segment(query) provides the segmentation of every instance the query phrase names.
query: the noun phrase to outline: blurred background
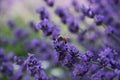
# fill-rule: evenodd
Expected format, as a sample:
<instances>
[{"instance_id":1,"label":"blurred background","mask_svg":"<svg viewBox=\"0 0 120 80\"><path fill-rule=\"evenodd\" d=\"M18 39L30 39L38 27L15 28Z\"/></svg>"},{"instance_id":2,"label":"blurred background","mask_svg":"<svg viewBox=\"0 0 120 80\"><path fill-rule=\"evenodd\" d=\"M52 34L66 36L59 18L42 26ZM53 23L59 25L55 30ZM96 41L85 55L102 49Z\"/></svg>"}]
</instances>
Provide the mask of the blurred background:
<instances>
[{"instance_id":1,"label":"blurred background","mask_svg":"<svg viewBox=\"0 0 120 80\"><path fill-rule=\"evenodd\" d=\"M10 55L8 54L12 52L16 55L22 57L24 56L25 57L27 56L28 52L35 53L39 53L40 52L28 51L30 50L26 49L26 45L28 49L28 47L33 40L33 42L39 39L40 39L42 44L42 40L44 44L42 45L45 46L51 45L49 46L53 45L51 44L49 39L44 37L40 31L36 33L31 29L30 28L30 22L34 22L34 24L38 23L40 20L39 21L39 16L40 15L36 14L36 9L45 6L49 13L50 13L50 17L62 30L62 35L69 37L74 37L74 35L70 35L68 30L64 27L67 25L63 25L59 19L60 18L56 17L54 12L56 7L57 6L61 6L68 7L69 9L73 8L71 6L71 0L55 0L55 4L54 7L48 7L44 1L45 0L0 0L0 48L4 48L5 52L6 55ZM66 76L70 76L69 75L69 74L67 75L67 70L58 66L59 67L53 66L55 65L50 66L51 63L47 60L49 57L53 57L51 58L55 57L53 56L54 54L47 56L47 59L45 59L46 57L46 55L42 55L42 58L40 57L43 62L42 61L43 67L46 71L49 76L49 74L60 78L62 79L60 80L66 80ZM16 30L13 30L8 26L13 23L16 28L17 26ZM79 3L87 5L88 4L84 1L86 0L78 0ZM26 39L19 39L21 40L15 39L19 37L17 36L23 36L21 37ZM83 48L79 46L81 50L85 51L84 50ZM77 43L73 42L74 44L78 45ZM53 53L54 53L54 50L50 52ZM19 66L15 66L16 69ZM67 80L69 80L69 77L67 77ZM52 47L48 47L48 48L52 48L53 49ZM74 11L73 14L75 14ZM42 52L45 53L47 52ZM5 79L6 80L7 80L7 78ZM40 53L42 53L41 51ZM39 54L35 54L37 55ZM2 76L3 78L3 74ZM1 76L1 73L0 75ZM5 75L4 77L5 78Z\"/></svg>"},{"instance_id":2,"label":"blurred background","mask_svg":"<svg viewBox=\"0 0 120 80\"><path fill-rule=\"evenodd\" d=\"M105 48L108 47L112 48L116 50L120 51L118 42L120 42L119 36L120 32L120 27L119 29L120 24L119 20L120 18L119 13L120 15L119 6L120 5L116 5L117 3L116 1L114 5L114 0L61 0L52 0L55 1L54 6L51 7L47 2L44 2L48 0L0 0L0 70L4 69L4 60L3 62L1 61L5 59L2 59L1 55L6 57L9 58L7 62L5 62L7 66L8 65L7 63L12 63L13 69L13 73L15 74L19 70L21 66L16 63L18 58L18 62L23 63L25 59L26 60L29 53L34 54L37 59L41 61L42 67L45 71L48 76L51 77L56 78L56 77L60 80L71 80L71 74L67 68L63 66L64 64L60 65L58 61L58 56L53 46L52 41L53 37L49 36L49 30L47 37L44 33L46 32L47 35L47 31L37 30L36 29L36 25L42 21L45 21L41 18L42 10L44 15L45 19L47 14L47 18L49 17L51 24L54 23L52 27L51 34L56 33L58 32L57 39L59 34L59 32L62 37L63 43L65 40L67 41L71 44L76 46L79 49L80 53L86 54L90 52L85 52L87 51L91 51L96 54L97 53L98 53ZM2 72L0 72L0 80L11 80L5 75L4 74L4 70L2 74ZM33 77L30 77L30 80L33 80ZM24 74L24 78L25 78L27 74ZM68 67L72 65L71 64L66 66ZM6 67L9 71L9 66ZM75 68L76 73L78 72L77 68L76 70ZM11 57L15 57L12 59L11 61ZM24 72L20 74L26 73L27 72ZM57 8L58 10L58 15L57 12ZM72 73L74 74L74 70ZM67 62L66 59L65 62ZM62 13L62 18L61 16ZM97 59L96 57L95 60Z\"/></svg>"},{"instance_id":3,"label":"blurred background","mask_svg":"<svg viewBox=\"0 0 120 80\"><path fill-rule=\"evenodd\" d=\"M2 21L4 21L8 19L13 18L19 17L24 19L24 21L34 20L36 21L38 20L38 16L36 15L35 10L40 7L43 6L47 7L47 6L44 1L45 0L34 0L36 1L32 0L0 0L0 17ZM71 3L70 1L72 0L55 0L55 4L54 8L57 6L65 6L70 7ZM77 1L81 3L79 4L87 4L85 0L81 0L81 1L79 0ZM51 11L49 12L51 12L55 9L51 8L49 8L47 9Z\"/></svg>"},{"instance_id":4,"label":"blurred background","mask_svg":"<svg viewBox=\"0 0 120 80\"><path fill-rule=\"evenodd\" d=\"M67 7L67 8L71 9L74 7L71 7L71 0L55 0L54 8L53 6L52 8L47 6L47 4L43 1L45 0L34 0L36 1L32 0L0 0L0 35L1 37L6 36L7 38L7 36L11 38L13 37L13 35L11 31L8 27L7 21L8 22L9 20L13 20L14 22L17 26L18 27L29 28L29 22L33 21L35 24L39 22L40 20L39 21L39 16L40 15L36 14L36 9L40 8L41 7L45 7L48 11L50 15L51 20L53 20L58 26L62 28L62 35L64 35L70 37L69 30L68 32L67 28L64 27L67 25L63 25L60 20L55 14L55 10L57 6ZM85 0L76 0L81 4L88 5ZM34 35L36 36L38 35L38 37L41 33L40 31L39 35L38 33ZM71 10L72 13L76 15L74 12L74 11Z\"/></svg>"}]
</instances>

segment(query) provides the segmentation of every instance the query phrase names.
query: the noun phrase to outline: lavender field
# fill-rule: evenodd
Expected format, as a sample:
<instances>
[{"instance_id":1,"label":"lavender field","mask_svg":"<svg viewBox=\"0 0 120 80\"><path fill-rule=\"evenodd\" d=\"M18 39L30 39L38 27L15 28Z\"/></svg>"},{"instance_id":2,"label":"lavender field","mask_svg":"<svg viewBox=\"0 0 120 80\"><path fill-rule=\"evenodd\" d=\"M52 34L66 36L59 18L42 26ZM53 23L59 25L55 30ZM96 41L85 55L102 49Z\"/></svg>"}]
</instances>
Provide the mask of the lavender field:
<instances>
[{"instance_id":1,"label":"lavender field","mask_svg":"<svg viewBox=\"0 0 120 80\"><path fill-rule=\"evenodd\" d=\"M0 80L120 80L120 9L120 0L0 0Z\"/></svg>"}]
</instances>

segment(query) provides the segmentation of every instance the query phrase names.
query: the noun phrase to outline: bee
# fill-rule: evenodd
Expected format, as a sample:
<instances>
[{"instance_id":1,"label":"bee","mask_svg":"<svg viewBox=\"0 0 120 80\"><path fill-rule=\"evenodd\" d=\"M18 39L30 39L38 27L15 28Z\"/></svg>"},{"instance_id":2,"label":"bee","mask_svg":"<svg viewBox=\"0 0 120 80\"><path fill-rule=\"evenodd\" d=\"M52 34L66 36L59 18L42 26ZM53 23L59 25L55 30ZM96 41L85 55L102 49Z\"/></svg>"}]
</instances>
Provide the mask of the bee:
<instances>
[{"instance_id":1,"label":"bee","mask_svg":"<svg viewBox=\"0 0 120 80\"><path fill-rule=\"evenodd\" d=\"M63 41L66 45L67 41L67 38L61 36L58 38L58 42Z\"/></svg>"}]
</instances>

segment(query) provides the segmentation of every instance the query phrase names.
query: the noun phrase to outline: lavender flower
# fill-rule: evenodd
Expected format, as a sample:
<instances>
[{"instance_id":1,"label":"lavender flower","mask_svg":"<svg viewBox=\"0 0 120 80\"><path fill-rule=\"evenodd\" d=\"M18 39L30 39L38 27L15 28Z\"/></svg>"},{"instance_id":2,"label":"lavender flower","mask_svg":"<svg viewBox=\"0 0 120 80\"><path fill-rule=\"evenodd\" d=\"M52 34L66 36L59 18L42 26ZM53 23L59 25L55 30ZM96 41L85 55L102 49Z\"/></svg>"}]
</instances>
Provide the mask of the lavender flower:
<instances>
[{"instance_id":1,"label":"lavender flower","mask_svg":"<svg viewBox=\"0 0 120 80\"><path fill-rule=\"evenodd\" d=\"M29 25L33 31L38 32L38 31L34 22L32 20L31 22L30 20Z\"/></svg>"},{"instance_id":2,"label":"lavender flower","mask_svg":"<svg viewBox=\"0 0 120 80\"><path fill-rule=\"evenodd\" d=\"M25 63L27 66L27 70L28 74L34 76L35 80L39 80L39 79L43 80L47 80L47 76L46 75L42 69L41 67L41 63L38 61L37 60L32 54L29 54L28 58Z\"/></svg>"},{"instance_id":3,"label":"lavender flower","mask_svg":"<svg viewBox=\"0 0 120 80\"><path fill-rule=\"evenodd\" d=\"M14 29L13 33L15 37L15 40L19 40L18 41L25 38L29 35L29 31L25 30L24 30L21 28L17 28L15 29Z\"/></svg>"},{"instance_id":4,"label":"lavender flower","mask_svg":"<svg viewBox=\"0 0 120 80\"><path fill-rule=\"evenodd\" d=\"M23 28L17 28L17 26L12 19L7 22L8 25L12 31L14 36L13 43L19 43L25 48L18 50L19 54L20 53L28 53L28 56L17 56L17 53L13 52L17 50L17 45L13 45L9 44L10 40L8 37L0 37L0 73L6 77L12 80L29 80L34 77L34 80L56 80L56 78L59 80L68 80L68 78L62 78L64 77L68 77L73 80L120 80L120 54L119 56L120 50L120 24L119 19L120 19L119 15L120 13L119 9L120 1L118 0L87 0L88 6L88 7L83 4L77 2L79 1L75 0L72 0L72 4L68 6L58 6L53 4L55 4L55 0L44 0L48 7L49 6L52 10L53 5L55 9L55 13L64 25L65 26L67 26L69 32L71 32L69 37L67 36L68 38L64 37L64 33L61 33L62 27L58 24L60 23L55 23L54 19L51 19L50 15L47 9L47 7L41 7L36 10L36 12L39 16L40 20L37 25L33 21L29 22L29 26L35 33L30 32L27 30L23 30ZM66 70L65 71L65 75L60 76L60 79L56 77L51 75L51 70L59 67ZM42 31L44 36L39 36L38 31L40 30ZM48 65L46 69L43 65L45 61L46 63L47 61ZM14 50L9 47L12 47L15 46L15 50ZM7 54L6 56L6 52L9 52L9 50L13 51ZM38 34L38 36L34 36L34 34ZM34 37L39 37L43 39L36 38ZM69 38L71 41L67 40ZM30 53L28 52L32 53L34 54L29 54ZM70 7L72 6L73 8ZM29 36L30 33L30 38ZM53 43L50 42L52 41Z\"/></svg>"},{"instance_id":5,"label":"lavender flower","mask_svg":"<svg viewBox=\"0 0 120 80\"><path fill-rule=\"evenodd\" d=\"M8 22L7 23L11 30L12 29L13 30L16 26L14 21L12 20L8 20Z\"/></svg>"},{"instance_id":6,"label":"lavender flower","mask_svg":"<svg viewBox=\"0 0 120 80\"><path fill-rule=\"evenodd\" d=\"M19 70L14 74L13 79L14 80L21 80L23 78L23 74L21 70Z\"/></svg>"},{"instance_id":7,"label":"lavender flower","mask_svg":"<svg viewBox=\"0 0 120 80\"><path fill-rule=\"evenodd\" d=\"M57 26L49 20L48 19L44 19L44 20L38 23L37 26L36 26L39 31L40 28L43 32L45 36L52 36L53 39L57 38L60 34L60 31L58 27L57 29Z\"/></svg>"},{"instance_id":8,"label":"lavender flower","mask_svg":"<svg viewBox=\"0 0 120 80\"><path fill-rule=\"evenodd\" d=\"M49 19L49 14L45 7L41 7L41 8L36 9L36 13L39 14L41 20L48 19Z\"/></svg>"},{"instance_id":9,"label":"lavender flower","mask_svg":"<svg viewBox=\"0 0 120 80\"><path fill-rule=\"evenodd\" d=\"M55 0L44 0L48 6L53 7L54 5Z\"/></svg>"},{"instance_id":10,"label":"lavender flower","mask_svg":"<svg viewBox=\"0 0 120 80\"><path fill-rule=\"evenodd\" d=\"M69 13L67 9L62 7L58 6L55 11L56 15L60 17L62 23L66 24L67 22L67 20L70 14Z\"/></svg>"},{"instance_id":11,"label":"lavender flower","mask_svg":"<svg viewBox=\"0 0 120 80\"><path fill-rule=\"evenodd\" d=\"M13 64L10 62L3 62L1 66L0 67L0 72L1 72L5 75L9 77L11 77L13 74Z\"/></svg>"},{"instance_id":12,"label":"lavender flower","mask_svg":"<svg viewBox=\"0 0 120 80\"><path fill-rule=\"evenodd\" d=\"M68 28L71 33L78 33L79 29L79 25L78 24L74 19L75 18L72 18L68 19Z\"/></svg>"},{"instance_id":13,"label":"lavender flower","mask_svg":"<svg viewBox=\"0 0 120 80\"><path fill-rule=\"evenodd\" d=\"M104 17L101 15L96 15L95 17L95 21L96 25L101 25L103 21Z\"/></svg>"}]
</instances>

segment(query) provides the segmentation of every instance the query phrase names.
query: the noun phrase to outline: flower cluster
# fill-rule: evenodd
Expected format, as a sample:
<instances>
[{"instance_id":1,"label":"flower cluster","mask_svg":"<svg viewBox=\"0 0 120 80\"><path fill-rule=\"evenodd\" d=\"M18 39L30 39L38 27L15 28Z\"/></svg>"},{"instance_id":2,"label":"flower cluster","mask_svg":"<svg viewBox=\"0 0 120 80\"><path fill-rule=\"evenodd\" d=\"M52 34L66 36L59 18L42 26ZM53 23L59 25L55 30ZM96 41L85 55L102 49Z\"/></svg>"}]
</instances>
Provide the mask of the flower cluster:
<instances>
[{"instance_id":1,"label":"flower cluster","mask_svg":"<svg viewBox=\"0 0 120 80\"><path fill-rule=\"evenodd\" d=\"M70 80L84 80L120 80L120 24L119 19L120 11L119 13L120 1L118 0L87 0L88 6L82 5L84 4L79 4L79 1L75 0L71 1L70 7L62 6L55 6L55 0L44 0L44 1L47 5L47 7L41 7L36 10L36 12L39 16L40 20L37 24L32 21L30 21L28 26L32 29L32 31L24 29L25 28L17 27L17 26L13 20L9 20L7 23L13 35L13 39L7 39L7 37L1 37L0 35L0 46L4 47L0 49L0 73L3 77L0 76L0 79L7 78L7 79L18 80L29 80L33 78L35 80ZM70 36L61 36L65 34L62 33L63 27L57 23L57 21L51 18L49 11L46 8L48 7L52 8L55 7L54 13L59 19L60 17L60 22L67 30L68 34L70 34ZM23 48L19 50L20 55L16 55L18 51L14 50L12 50L16 53L11 52L7 55L6 56L3 48L7 49L9 49L5 46L15 46L17 45ZM63 75L65 75L60 77L52 75L49 71L54 68L57 68L55 67L59 67L66 71ZM47 69L43 69L43 62L46 61L50 64L49 65ZM35 35L39 34L40 30L43 34L44 35L41 34L37 36L36 37ZM28 57L23 54L21 53L28 53ZM34 35L32 39L30 35ZM18 44L21 43L21 45ZM32 54L29 53L34 53Z\"/></svg>"}]
</instances>

